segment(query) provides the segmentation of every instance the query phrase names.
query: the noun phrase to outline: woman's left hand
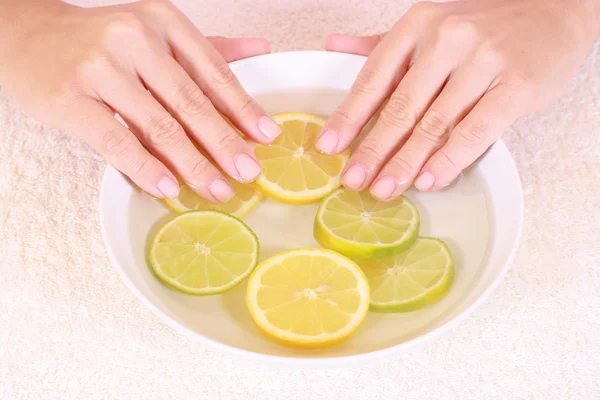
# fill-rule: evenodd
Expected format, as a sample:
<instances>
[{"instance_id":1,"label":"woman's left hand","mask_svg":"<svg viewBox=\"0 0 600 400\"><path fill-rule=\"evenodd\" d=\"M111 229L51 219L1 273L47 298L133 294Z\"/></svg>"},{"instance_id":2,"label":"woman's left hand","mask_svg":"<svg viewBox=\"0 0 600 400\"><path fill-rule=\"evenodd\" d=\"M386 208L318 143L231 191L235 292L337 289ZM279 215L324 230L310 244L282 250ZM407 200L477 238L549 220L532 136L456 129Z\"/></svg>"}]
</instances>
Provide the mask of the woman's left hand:
<instances>
[{"instance_id":1,"label":"woman's left hand","mask_svg":"<svg viewBox=\"0 0 600 400\"><path fill-rule=\"evenodd\" d=\"M439 190L453 181L461 171L472 163L494 143L517 118L538 110L558 98L568 85L589 52L600 27L599 3L585 0L467 0L445 3L416 3L387 34L370 37L330 35L327 42L327 50L370 55L346 98L329 120L317 142L317 148L324 153L335 154L349 147L368 121L388 99L374 128L356 148L341 180L345 186L358 191L369 187L372 195L381 200L393 200L413 184L421 191Z\"/></svg>"}]
</instances>

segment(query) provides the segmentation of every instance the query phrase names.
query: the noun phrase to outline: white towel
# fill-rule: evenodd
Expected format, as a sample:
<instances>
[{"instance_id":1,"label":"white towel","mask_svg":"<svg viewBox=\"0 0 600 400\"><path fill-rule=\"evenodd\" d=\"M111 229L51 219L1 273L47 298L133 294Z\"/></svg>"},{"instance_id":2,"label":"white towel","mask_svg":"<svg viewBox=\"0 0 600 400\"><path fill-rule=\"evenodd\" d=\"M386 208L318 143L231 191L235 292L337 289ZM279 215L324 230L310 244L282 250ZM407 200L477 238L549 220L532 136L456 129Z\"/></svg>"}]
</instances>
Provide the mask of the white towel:
<instances>
[{"instance_id":1,"label":"white towel","mask_svg":"<svg viewBox=\"0 0 600 400\"><path fill-rule=\"evenodd\" d=\"M598 45L566 95L552 107L517 123L505 137L516 160L525 190L526 215L523 241L511 271L489 300L451 333L408 354L378 364L340 371L280 370L249 364L189 341L161 323L128 291L107 259L100 233L97 212L99 186L104 168L103 161L78 140L42 126L24 116L0 89L0 399L275 399L527 399L600 399L600 244L600 58ZM268 37L276 51L296 49L321 49L328 31L366 34L385 30L411 5L407 0L180 0L175 2L207 34ZM109 2L89 0L78 4L97 5Z\"/></svg>"}]
</instances>

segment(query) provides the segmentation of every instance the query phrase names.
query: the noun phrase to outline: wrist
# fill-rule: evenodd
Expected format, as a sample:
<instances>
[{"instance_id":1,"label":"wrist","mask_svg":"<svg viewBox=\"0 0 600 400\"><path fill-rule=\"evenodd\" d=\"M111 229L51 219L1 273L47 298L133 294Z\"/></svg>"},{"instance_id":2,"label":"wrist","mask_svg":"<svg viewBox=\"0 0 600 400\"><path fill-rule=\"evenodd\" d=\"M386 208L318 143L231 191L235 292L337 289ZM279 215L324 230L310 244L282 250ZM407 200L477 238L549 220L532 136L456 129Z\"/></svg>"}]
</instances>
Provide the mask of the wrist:
<instances>
[{"instance_id":1,"label":"wrist","mask_svg":"<svg viewBox=\"0 0 600 400\"><path fill-rule=\"evenodd\" d=\"M72 7L59 0L0 0L0 60L4 60L0 65L0 78L2 78L5 69L9 69L15 54L22 50L28 39L30 32L44 24L46 19L53 18L57 13L61 13L66 8Z\"/></svg>"}]
</instances>

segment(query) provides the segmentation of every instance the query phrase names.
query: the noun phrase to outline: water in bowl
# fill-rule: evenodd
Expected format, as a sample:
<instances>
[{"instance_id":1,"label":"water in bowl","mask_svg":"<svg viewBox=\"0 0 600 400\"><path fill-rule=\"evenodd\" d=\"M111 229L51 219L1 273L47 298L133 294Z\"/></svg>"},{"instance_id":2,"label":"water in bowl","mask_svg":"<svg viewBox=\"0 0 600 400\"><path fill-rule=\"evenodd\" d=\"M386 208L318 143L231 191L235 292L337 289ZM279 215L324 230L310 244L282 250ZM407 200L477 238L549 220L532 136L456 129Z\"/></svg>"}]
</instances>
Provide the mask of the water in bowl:
<instances>
[{"instance_id":1,"label":"water in bowl","mask_svg":"<svg viewBox=\"0 0 600 400\"><path fill-rule=\"evenodd\" d=\"M446 189L436 193L421 193L411 188L406 194L417 206L421 214L421 235L439 237L447 243L453 254L456 273L454 284L448 295L438 303L420 311L401 314L384 314L370 313L364 325L352 339L336 348L306 353L301 353L270 343L256 332L245 306L245 282L222 296L196 297L178 293L161 285L151 273L146 261L145 255L149 239L158 226L173 215L164 205L138 192L130 200L129 228L135 261L142 279L159 295L154 301L160 302L170 311L170 316L192 330L226 344L247 350L277 355L296 356L340 356L378 350L407 341L423 334L442 322L450 311L459 305L476 281L487 256L491 218L487 205L489 200L485 183L477 168L472 168ZM312 235L313 223L317 205L299 206L284 205L267 199L244 219L259 237L261 244L261 259L291 248L318 246ZM344 91L316 89L291 92L253 93L257 100L270 113L297 111L319 114L325 116L330 115L346 94Z\"/></svg>"}]
</instances>

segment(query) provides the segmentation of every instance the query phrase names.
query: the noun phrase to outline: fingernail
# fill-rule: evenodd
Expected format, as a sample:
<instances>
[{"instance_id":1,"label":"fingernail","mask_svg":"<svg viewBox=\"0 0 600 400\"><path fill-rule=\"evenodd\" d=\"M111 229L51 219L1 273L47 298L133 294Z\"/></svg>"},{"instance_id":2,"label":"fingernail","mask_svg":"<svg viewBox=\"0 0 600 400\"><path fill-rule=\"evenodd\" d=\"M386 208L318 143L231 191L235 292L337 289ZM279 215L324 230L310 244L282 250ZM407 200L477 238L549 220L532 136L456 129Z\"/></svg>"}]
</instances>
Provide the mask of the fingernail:
<instances>
[{"instance_id":1,"label":"fingernail","mask_svg":"<svg viewBox=\"0 0 600 400\"><path fill-rule=\"evenodd\" d=\"M157 188L162 195L166 198L174 198L178 196L179 192L179 185L169 177L162 177L157 184Z\"/></svg>"},{"instance_id":2,"label":"fingernail","mask_svg":"<svg viewBox=\"0 0 600 400\"><path fill-rule=\"evenodd\" d=\"M251 157L247 154L239 154L236 159L234 163L238 173L242 180L251 182L255 180L261 172L261 168L259 164Z\"/></svg>"},{"instance_id":3,"label":"fingernail","mask_svg":"<svg viewBox=\"0 0 600 400\"><path fill-rule=\"evenodd\" d=\"M269 117L264 116L259 119L258 123L258 127L261 132L265 136L269 139L274 139L280 135L282 131L278 124Z\"/></svg>"},{"instance_id":4,"label":"fingernail","mask_svg":"<svg viewBox=\"0 0 600 400\"><path fill-rule=\"evenodd\" d=\"M370 191L373 196L381 200L385 200L391 196L394 192L396 188L396 183L394 179L388 176L386 176L379 179L373 186Z\"/></svg>"},{"instance_id":5,"label":"fingernail","mask_svg":"<svg viewBox=\"0 0 600 400\"><path fill-rule=\"evenodd\" d=\"M338 135L333 131L328 129L319 137L315 145L318 150L324 153L328 154L332 154L335 150L338 144Z\"/></svg>"},{"instance_id":6,"label":"fingernail","mask_svg":"<svg viewBox=\"0 0 600 400\"><path fill-rule=\"evenodd\" d=\"M433 186L435 182L435 177L429 172L422 172L417 178L414 183L415 187L419 190L422 191L426 191L430 190Z\"/></svg>"},{"instance_id":7,"label":"fingernail","mask_svg":"<svg viewBox=\"0 0 600 400\"><path fill-rule=\"evenodd\" d=\"M230 184L225 181L224 179L218 178L209 186L209 190L212 195L218 200L223 203L229 201L234 196L234 192Z\"/></svg>"},{"instance_id":8,"label":"fingernail","mask_svg":"<svg viewBox=\"0 0 600 400\"><path fill-rule=\"evenodd\" d=\"M353 165L346 171L342 178L342 182L344 186L357 190L360 189L366 178L366 173L365 169L361 166L357 165Z\"/></svg>"}]
</instances>

